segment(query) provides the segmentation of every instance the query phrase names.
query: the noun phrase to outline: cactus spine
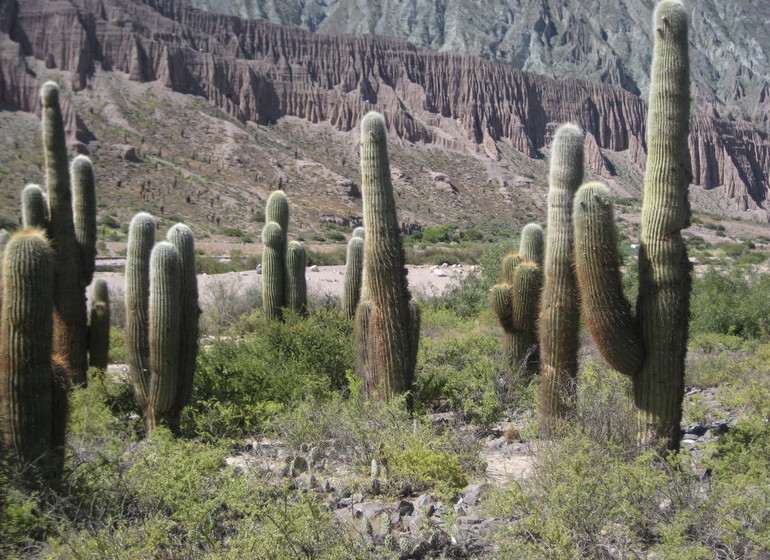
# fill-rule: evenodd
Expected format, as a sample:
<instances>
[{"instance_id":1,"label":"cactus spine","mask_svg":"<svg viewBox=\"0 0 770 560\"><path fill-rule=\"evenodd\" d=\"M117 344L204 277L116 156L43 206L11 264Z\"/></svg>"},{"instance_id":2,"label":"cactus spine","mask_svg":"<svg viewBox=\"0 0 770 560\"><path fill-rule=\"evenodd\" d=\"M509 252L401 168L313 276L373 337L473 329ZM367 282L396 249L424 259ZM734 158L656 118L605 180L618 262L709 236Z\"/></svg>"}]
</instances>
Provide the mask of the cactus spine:
<instances>
[{"instance_id":1,"label":"cactus spine","mask_svg":"<svg viewBox=\"0 0 770 560\"><path fill-rule=\"evenodd\" d=\"M12 236L6 247L2 268L4 291L2 315L0 322L0 429L3 441L20 466L31 464L50 452L54 446L53 427L54 421L64 421L52 413L52 376L51 363L54 268L52 252L44 233L39 230L26 230Z\"/></svg>"},{"instance_id":2,"label":"cactus spine","mask_svg":"<svg viewBox=\"0 0 770 560\"><path fill-rule=\"evenodd\" d=\"M551 150L549 182L546 247L544 269L544 284L541 298L539 319L540 373L540 427L543 435L548 436L553 432L555 423L564 419L573 400L578 363L580 303L574 269L574 242L572 218L572 207L575 194L583 180L584 166L584 133L577 125L564 124L556 132Z\"/></svg>"},{"instance_id":3,"label":"cactus spine","mask_svg":"<svg viewBox=\"0 0 770 560\"><path fill-rule=\"evenodd\" d=\"M263 291L263 308L267 319L272 320L282 318L281 310L284 302L284 262L282 250L284 237L282 227L277 222L270 222L265 225L262 234L262 241L264 245L262 261Z\"/></svg>"},{"instance_id":4,"label":"cactus spine","mask_svg":"<svg viewBox=\"0 0 770 560\"><path fill-rule=\"evenodd\" d=\"M285 307L306 316L307 310L307 290L305 274L306 264L306 253L302 244L297 241L292 241L288 243L286 257Z\"/></svg>"},{"instance_id":5,"label":"cactus spine","mask_svg":"<svg viewBox=\"0 0 770 560\"><path fill-rule=\"evenodd\" d=\"M417 306L411 303L404 266L404 260L389 168L384 117L371 111L363 119L361 125L361 159L364 224L366 235L364 243L364 278L366 299L360 302L356 314L356 334L358 361L358 372L363 381L363 393L366 398L388 400L392 395L410 390L413 380L419 330L419 315Z\"/></svg>"},{"instance_id":6,"label":"cactus spine","mask_svg":"<svg viewBox=\"0 0 770 560\"><path fill-rule=\"evenodd\" d=\"M48 234L54 246L54 323L53 346L54 352L66 358L73 375L73 382L86 383L87 357L87 326L85 288L90 281L88 270L93 271L93 264L85 264L76 234L73 216L73 198L70 186L70 172L68 167L63 120L59 102L59 88L54 82L46 82L41 89L43 142L46 167L46 181L49 207ZM95 213L80 216L81 223L94 222L92 227L95 233ZM93 189L93 180L82 187ZM87 210L84 205L77 210Z\"/></svg>"},{"instance_id":7,"label":"cactus spine","mask_svg":"<svg viewBox=\"0 0 770 560\"><path fill-rule=\"evenodd\" d=\"M689 317L690 267L681 233L689 224L688 188L691 178L688 147L689 103L690 98L687 26L687 15L680 0L663 0L656 7L653 20L655 39L651 77L647 135L648 152L642 215L642 232L639 253L639 291L635 318L619 290L618 259L608 239L599 236L604 232L613 231L612 210L606 190L593 184L584 186L575 198L576 267L587 325L603 356L615 367L633 380L639 444L660 450L678 449L684 387L684 366Z\"/></svg>"},{"instance_id":8,"label":"cactus spine","mask_svg":"<svg viewBox=\"0 0 770 560\"><path fill-rule=\"evenodd\" d=\"M347 246L345 277L344 284L342 307L344 313L347 318L352 319L355 315L355 310L360 298L362 281L364 245L363 228L356 228L361 230L363 236L357 237L355 231Z\"/></svg>"},{"instance_id":9,"label":"cactus spine","mask_svg":"<svg viewBox=\"0 0 770 560\"><path fill-rule=\"evenodd\" d=\"M91 296L91 307L89 319L89 366L102 370L107 368L108 362L110 335L110 311L109 290L106 281L100 278L93 282Z\"/></svg>"},{"instance_id":10,"label":"cactus spine","mask_svg":"<svg viewBox=\"0 0 770 560\"><path fill-rule=\"evenodd\" d=\"M144 412L146 429L149 434L158 424L165 424L173 431L178 431L179 414L187 402L192 391L194 365L197 355L198 313L197 282L195 278L194 243L192 232L183 223L172 226L167 235L170 242L160 242L154 248L155 224L153 217L141 212L131 221L126 268L127 343L129 354L129 370L134 386L135 398Z\"/></svg>"},{"instance_id":11,"label":"cactus spine","mask_svg":"<svg viewBox=\"0 0 770 560\"><path fill-rule=\"evenodd\" d=\"M501 264L501 282L492 287L490 294L490 304L503 329L503 350L505 355L511 382L520 374L528 379L536 373L539 360L536 335L537 307L542 285L543 229L536 224L528 224L523 229L518 253L512 253L505 256Z\"/></svg>"}]
</instances>

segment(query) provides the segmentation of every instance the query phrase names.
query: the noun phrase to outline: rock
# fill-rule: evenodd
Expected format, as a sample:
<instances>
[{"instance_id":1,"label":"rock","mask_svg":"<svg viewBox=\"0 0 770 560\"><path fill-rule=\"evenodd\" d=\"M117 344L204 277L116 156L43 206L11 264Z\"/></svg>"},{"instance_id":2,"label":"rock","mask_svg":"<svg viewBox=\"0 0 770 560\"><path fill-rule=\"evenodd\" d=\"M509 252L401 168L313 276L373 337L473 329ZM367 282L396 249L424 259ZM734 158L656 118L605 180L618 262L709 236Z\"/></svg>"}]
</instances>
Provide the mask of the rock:
<instances>
[{"instance_id":1,"label":"rock","mask_svg":"<svg viewBox=\"0 0 770 560\"><path fill-rule=\"evenodd\" d=\"M415 509L414 504L407 500L401 500L398 505L397 508L398 513L403 517L412 515Z\"/></svg>"},{"instance_id":2,"label":"rock","mask_svg":"<svg viewBox=\"0 0 770 560\"><path fill-rule=\"evenodd\" d=\"M320 267L319 269L318 265L313 265L309 267L309 270L312 272L320 272Z\"/></svg>"},{"instance_id":3,"label":"rock","mask_svg":"<svg viewBox=\"0 0 770 560\"><path fill-rule=\"evenodd\" d=\"M462 503L473 506L478 504L481 497L489 490L489 483L479 483L477 484L470 484L462 491Z\"/></svg>"}]
</instances>

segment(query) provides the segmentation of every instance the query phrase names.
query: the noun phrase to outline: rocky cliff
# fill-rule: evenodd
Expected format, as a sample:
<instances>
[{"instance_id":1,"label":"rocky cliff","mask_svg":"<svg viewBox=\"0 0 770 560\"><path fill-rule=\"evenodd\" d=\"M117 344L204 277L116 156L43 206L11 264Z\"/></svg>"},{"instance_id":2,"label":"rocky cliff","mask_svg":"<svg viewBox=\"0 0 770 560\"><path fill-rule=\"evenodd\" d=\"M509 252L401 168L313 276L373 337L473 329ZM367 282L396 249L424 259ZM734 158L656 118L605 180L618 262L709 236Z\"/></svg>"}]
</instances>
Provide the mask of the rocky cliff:
<instances>
[{"instance_id":1,"label":"rocky cliff","mask_svg":"<svg viewBox=\"0 0 770 560\"><path fill-rule=\"evenodd\" d=\"M365 36L315 34L258 20L252 21L198 11L177 0L6 0L0 6L0 102L31 112L36 109L38 80L24 58L30 56L45 61L47 67L71 71L73 90L85 89L96 68L124 72L137 81L157 81L177 91L205 97L237 119L268 123L288 114L313 122L327 121L340 130L354 130L361 115L372 108L385 113L390 129L406 140L479 153L483 157L498 158L505 144L530 157L541 157L557 124L568 120L581 124L589 134L589 159L596 174L610 177L614 171L600 149L624 152L636 166L644 166L645 102L621 88L577 79L555 80L475 57L422 50L405 41ZM725 120L701 112L692 118L691 142L693 182L707 189L722 187L738 208L766 220L770 159L770 142L766 133L750 122ZM70 126L78 126L74 115Z\"/></svg>"}]
</instances>

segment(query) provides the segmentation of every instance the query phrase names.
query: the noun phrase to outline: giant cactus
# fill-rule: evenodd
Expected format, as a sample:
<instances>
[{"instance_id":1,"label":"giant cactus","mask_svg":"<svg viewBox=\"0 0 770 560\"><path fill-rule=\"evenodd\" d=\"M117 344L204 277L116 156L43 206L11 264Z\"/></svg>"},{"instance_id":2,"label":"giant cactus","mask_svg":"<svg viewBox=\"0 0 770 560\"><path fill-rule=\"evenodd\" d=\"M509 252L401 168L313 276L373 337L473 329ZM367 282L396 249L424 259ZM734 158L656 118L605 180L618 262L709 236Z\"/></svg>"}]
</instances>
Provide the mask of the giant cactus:
<instances>
[{"instance_id":1,"label":"giant cactus","mask_svg":"<svg viewBox=\"0 0 770 560\"><path fill-rule=\"evenodd\" d=\"M197 352L198 318L197 280L195 279L194 242L191 230L183 224L174 225L167 234L169 242L161 242L153 247L155 232L154 219L149 214L141 213L135 216L130 225L126 273L127 346L129 353L129 371L134 387L135 398L143 411L148 434L159 424L164 424L174 431L178 431L179 414L192 393L193 373Z\"/></svg>"},{"instance_id":2,"label":"giant cactus","mask_svg":"<svg viewBox=\"0 0 770 560\"><path fill-rule=\"evenodd\" d=\"M536 224L528 224L523 229L518 253L512 253L505 256L501 264L501 282L492 287L490 294L490 304L503 329L503 348L511 382L520 375L529 378L536 373L539 356L536 333L536 326L538 303L542 284L543 230Z\"/></svg>"},{"instance_id":3,"label":"giant cactus","mask_svg":"<svg viewBox=\"0 0 770 560\"><path fill-rule=\"evenodd\" d=\"M546 246L544 268L544 282L540 305L539 324L540 370L540 396L541 432L547 436L552 433L556 423L565 418L570 404L574 399L578 366L579 326L579 299L574 269L574 241L572 219L573 198L583 179L584 163L584 134L578 126L571 124L564 124L556 132L552 146L550 161Z\"/></svg>"},{"instance_id":4,"label":"giant cactus","mask_svg":"<svg viewBox=\"0 0 770 560\"><path fill-rule=\"evenodd\" d=\"M91 308L89 316L89 366L102 370L106 370L108 363L110 335L110 310L109 289L106 281L100 278L93 282L91 294Z\"/></svg>"},{"instance_id":5,"label":"giant cactus","mask_svg":"<svg viewBox=\"0 0 770 560\"><path fill-rule=\"evenodd\" d=\"M2 267L4 294L0 325L0 433L8 450L20 465L29 465L49 453L54 446L53 423L65 421L53 414L52 377L51 360L54 269L53 258L49 244L43 232L39 230L26 230L12 236L6 247Z\"/></svg>"},{"instance_id":6,"label":"giant cactus","mask_svg":"<svg viewBox=\"0 0 770 560\"><path fill-rule=\"evenodd\" d=\"M356 236L355 232L348 244L346 258L346 262L342 306L343 312L347 318L352 319L355 315L355 311L360 298L362 280L364 243L363 228L356 228L361 230L362 233L361 237Z\"/></svg>"},{"instance_id":7,"label":"giant cactus","mask_svg":"<svg viewBox=\"0 0 770 560\"><path fill-rule=\"evenodd\" d=\"M292 241L288 243L285 262L286 266L285 271L286 275L285 282L285 307L304 315L307 313L307 288L305 275L306 265L306 253L302 244L298 241Z\"/></svg>"},{"instance_id":8,"label":"giant cactus","mask_svg":"<svg viewBox=\"0 0 770 560\"><path fill-rule=\"evenodd\" d=\"M284 305L284 289L285 267L283 252L284 235L282 227L277 222L269 222L263 227L262 240L264 245L262 258L263 294L263 308L265 315L269 320L280 319L282 315L282 309Z\"/></svg>"},{"instance_id":9,"label":"giant cactus","mask_svg":"<svg viewBox=\"0 0 770 560\"><path fill-rule=\"evenodd\" d=\"M71 187L62 114L59 103L59 88L54 82L46 82L41 89L43 142L46 167L46 180L49 209L47 231L55 249L54 320L53 351L66 358L75 382L85 383L87 366L87 318L85 290L92 276L96 225L93 178L87 158L76 158L77 206L73 209L73 195ZM84 232L81 239L77 235L73 211L77 214L78 231Z\"/></svg>"},{"instance_id":10,"label":"giant cactus","mask_svg":"<svg viewBox=\"0 0 770 560\"><path fill-rule=\"evenodd\" d=\"M364 225L366 232L364 244L364 292L367 296L359 304L356 314L356 340L358 360L358 372L363 382L363 395L368 398L386 400L395 394L410 390L413 381L419 331L419 309L410 299L390 174L386 141L386 131L384 117L371 111L363 119L361 125L361 160Z\"/></svg>"},{"instance_id":11,"label":"giant cactus","mask_svg":"<svg viewBox=\"0 0 770 560\"><path fill-rule=\"evenodd\" d=\"M614 224L608 192L604 187L592 184L582 187L575 198L574 211L577 276L587 325L602 354L613 367L632 378L639 444L662 450L678 448L684 386L684 364L689 321L690 267L681 233L689 224L688 188L691 178L688 146L689 104L690 100L687 25L687 15L680 0L663 0L656 7L653 17L655 41L652 66L647 131L648 156L644 184L641 241L639 251L639 291L635 318L620 289L618 261L614 244Z\"/></svg>"}]
</instances>

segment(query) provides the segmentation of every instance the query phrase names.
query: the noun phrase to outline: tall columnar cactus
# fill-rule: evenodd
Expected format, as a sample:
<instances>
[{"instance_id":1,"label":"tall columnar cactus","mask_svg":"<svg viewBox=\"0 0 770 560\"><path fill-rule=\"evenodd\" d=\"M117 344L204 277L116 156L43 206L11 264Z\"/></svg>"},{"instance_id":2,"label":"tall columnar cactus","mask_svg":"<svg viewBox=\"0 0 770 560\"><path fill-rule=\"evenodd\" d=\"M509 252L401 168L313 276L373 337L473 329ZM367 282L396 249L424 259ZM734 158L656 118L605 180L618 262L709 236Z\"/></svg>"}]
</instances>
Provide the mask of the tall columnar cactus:
<instances>
[{"instance_id":1,"label":"tall columnar cactus","mask_svg":"<svg viewBox=\"0 0 770 560\"><path fill-rule=\"evenodd\" d=\"M364 276L366 300L360 301L356 314L356 334L359 374L363 382L363 394L368 398L387 400L393 395L410 389L413 382L419 333L419 308L410 298L405 271L404 259L389 167L384 117L371 111L363 119L361 125L361 158L364 225L366 232L364 244Z\"/></svg>"},{"instance_id":2,"label":"tall columnar cactus","mask_svg":"<svg viewBox=\"0 0 770 560\"><path fill-rule=\"evenodd\" d=\"M268 222L263 229L262 236L262 241L264 245L262 261L263 291L263 308L266 316L269 320L280 319L282 315L281 310L284 304L284 260L282 250L284 237L282 227L277 222Z\"/></svg>"},{"instance_id":3,"label":"tall columnar cactus","mask_svg":"<svg viewBox=\"0 0 770 560\"><path fill-rule=\"evenodd\" d=\"M149 362L151 373L149 381L148 403L145 412L145 421L149 433L164 420L168 421L175 407L179 380L181 305L179 288L181 279L179 251L169 242L160 242L153 248L150 259L149 336Z\"/></svg>"},{"instance_id":4,"label":"tall columnar cactus","mask_svg":"<svg viewBox=\"0 0 770 560\"><path fill-rule=\"evenodd\" d=\"M363 269L364 238L355 236L355 232L348 244L346 258L346 263L342 307L344 313L347 318L352 319L355 315L356 308L360 299Z\"/></svg>"},{"instance_id":5,"label":"tall columnar cactus","mask_svg":"<svg viewBox=\"0 0 770 560\"><path fill-rule=\"evenodd\" d=\"M46 180L49 209L48 234L55 248L54 319L53 349L55 353L65 356L72 372L74 382L86 383L87 359L87 328L85 288L90 281L88 270L93 270L92 264L84 267L83 258L76 234L73 216L73 203L63 121L59 101L59 88L54 82L46 82L41 89L43 142L46 167ZM82 222L93 220L95 229L95 215L82 216ZM93 190L93 180L89 186Z\"/></svg>"},{"instance_id":6,"label":"tall columnar cactus","mask_svg":"<svg viewBox=\"0 0 770 560\"><path fill-rule=\"evenodd\" d=\"M149 271L150 255L155 242L156 223L153 217L146 213L138 213L132 220L129 227L125 273L126 342L128 354L129 372L137 402L143 408L148 399L150 368L149 362L148 305L150 289L149 284Z\"/></svg>"},{"instance_id":7,"label":"tall columnar cactus","mask_svg":"<svg viewBox=\"0 0 770 560\"><path fill-rule=\"evenodd\" d=\"M143 411L148 434L160 423L167 425L173 432L178 430L179 414L189 399L192 389L197 347L199 309L194 257L194 240L191 230L183 224L174 225L167 234L168 242L161 242L154 246L155 222L150 214L140 213L131 221L126 269L127 344L129 353L129 370L134 386L135 398Z\"/></svg>"},{"instance_id":8,"label":"tall columnar cactus","mask_svg":"<svg viewBox=\"0 0 770 560\"><path fill-rule=\"evenodd\" d=\"M109 289L107 283L104 279L99 278L93 282L91 294L91 308L89 318L89 366L102 370L106 370L108 363L110 336L110 310Z\"/></svg>"},{"instance_id":9,"label":"tall columnar cactus","mask_svg":"<svg viewBox=\"0 0 770 560\"><path fill-rule=\"evenodd\" d=\"M180 291L180 335L179 380L176 398L172 416L174 426L178 421L178 417L182 409L188 402L192 393L194 374L198 350L199 321L200 311L198 297L197 275L195 264L195 255L194 236L192 231L187 225L180 223L170 228L167 234L167 240L177 249L180 259L180 272L181 276Z\"/></svg>"},{"instance_id":10,"label":"tall columnar cactus","mask_svg":"<svg viewBox=\"0 0 770 560\"><path fill-rule=\"evenodd\" d=\"M72 211L75 230L75 236L80 255L81 273L81 281L85 286L92 282L95 265L97 229L96 218L96 204L95 181L92 163L88 157L80 155L73 159L71 164L72 198Z\"/></svg>"},{"instance_id":11,"label":"tall columnar cactus","mask_svg":"<svg viewBox=\"0 0 770 560\"><path fill-rule=\"evenodd\" d=\"M48 203L46 195L40 186L36 184L27 184L22 191L21 198L22 224L24 228L46 228L48 224Z\"/></svg>"},{"instance_id":12,"label":"tall columnar cactus","mask_svg":"<svg viewBox=\"0 0 770 560\"><path fill-rule=\"evenodd\" d=\"M490 304L503 329L503 348L511 382L521 375L528 379L536 373L539 359L536 332L538 302L542 285L543 229L536 224L529 224L522 229L519 253L512 253L505 256L501 264L501 281L490 290Z\"/></svg>"},{"instance_id":13,"label":"tall columnar cactus","mask_svg":"<svg viewBox=\"0 0 770 560\"><path fill-rule=\"evenodd\" d=\"M0 229L0 314L2 309L2 303L3 281L2 269L1 269L5 251L5 248L10 237L10 234L4 229Z\"/></svg>"},{"instance_id":14,"label":"tall columnar cactus","mask_svg":"<svg viewBox=\"0 0 770 560\"><path fill-rule=\"evenodd\" d=\"M639 444L662 450L678 448L684 388L684 366L689 319L690 267L681 233L689 224L688 186L691 180L690 159L688 149L689 101L689 77L687 15L680 0L662 0L653 12L655 41L651 77L647 133L648 156L644 184L641 241L639 251L639 291L635 318L620 289L618 262L614 241L614 223L608 191L595 183L582 187L575 198L574 211L577 276L587 325L602 354L613 367L632 378Z\"/></svg>"},{"instance_id":15,"label":"tall columnar cactus","mask_svg":"<svg viewBox=\"0 0 770 560\"><path fill-rule=\"evenodd\" d=\"M51 362L54 267L52 252L44 233L40 230L25 230L12 236L7 244L2 266L4 293L0 325L0 431L4 443L11 454L20 465L29 465L52 451L54 440L52 433L54 421L64 421L52 414L52 375Z\"/></svg>"},{"instance_id":16,"label":"tall columnar cactus","mask_svg":"<svg viewBox=\"0 0 770 560\"><path fill-rule=\"evenodd\" d=\"M288 242L286 257L285 299L285 307L304 315L307 313L307 290L305 274L306 266L306 253L302 244L297 241Z\"/></svg>"},{"instance_id":17,"label":"tall columnar cactus","mask_svg":"<svg viewBox=\"0 0 770 560\"><path fill-rule=\"evenodd\" d=\"M287 244L289 217L290 212L288 200L284 191L278 190L272 192L269 197L265 208L266 223L275 222L281 227L283 238L284 251Z\"/></svg>"},{"instance_id":18,"label":"tall columnar cactus","mask_svg":"<svg viewBox=\"0 0 770 560\"><path fill-rule=\"evenodd\" d=\"M572 218L572 208L574 196L583 179L584 167L584 133L577 125L564 124L556 132L551 149L548 200L547 231L544 270L544 284L541 298L539 320L540 372L540 392L539 399L541 419L540 425L543 435L548 436L554 431L555 425L566 417L570 404L574 400L578 362L580 303L574 269L574 242Z\"/></svg>"}]
</instances>

